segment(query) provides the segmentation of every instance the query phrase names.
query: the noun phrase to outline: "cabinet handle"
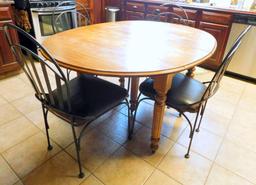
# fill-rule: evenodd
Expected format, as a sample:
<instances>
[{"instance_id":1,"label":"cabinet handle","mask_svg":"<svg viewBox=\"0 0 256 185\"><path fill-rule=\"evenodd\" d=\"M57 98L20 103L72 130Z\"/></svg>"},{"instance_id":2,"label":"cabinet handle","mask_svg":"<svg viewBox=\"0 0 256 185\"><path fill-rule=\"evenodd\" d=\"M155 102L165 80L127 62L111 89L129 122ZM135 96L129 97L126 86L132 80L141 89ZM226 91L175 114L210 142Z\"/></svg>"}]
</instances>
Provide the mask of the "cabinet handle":
<instances>
[{"instance_id":1,"label":"cabinet handle","mask_svg":"<svg viewBox=\"0 0 256 185\"><path fill-rule=\"evenodd\" d=\"M132 7L135 9L139 8L135 5Z\"/></svg>"}]
</instances>

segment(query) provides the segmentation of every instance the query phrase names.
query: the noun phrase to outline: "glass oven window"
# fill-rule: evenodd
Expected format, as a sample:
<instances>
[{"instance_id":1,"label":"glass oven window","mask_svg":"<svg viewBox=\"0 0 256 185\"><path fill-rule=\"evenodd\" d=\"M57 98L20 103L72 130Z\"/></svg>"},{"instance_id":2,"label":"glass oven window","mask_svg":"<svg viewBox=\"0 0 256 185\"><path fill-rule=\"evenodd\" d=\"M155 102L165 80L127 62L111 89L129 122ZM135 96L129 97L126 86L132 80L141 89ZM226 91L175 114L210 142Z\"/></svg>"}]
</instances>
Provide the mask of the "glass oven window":
<instances>
[{"instance_id":1,"label":"glass oven window","mask_svg":"<svg viewBox=\"0 0 256 185\"><path fill-rule=\"evenodd\" d=\"M54 34L54 32L52 26L52 14L46 14L44 15L39 15L39 19L40 25L41 35L44 36L48 36ZM59 32L67 30L72 28L72 17L71 13L69 14L67 14L59 16L57 20L56 19L56 17L60 14L56 14L54 20L53 18L54 22L56 20L55 25L55 29Z\"/></svg>"}]
</instances>

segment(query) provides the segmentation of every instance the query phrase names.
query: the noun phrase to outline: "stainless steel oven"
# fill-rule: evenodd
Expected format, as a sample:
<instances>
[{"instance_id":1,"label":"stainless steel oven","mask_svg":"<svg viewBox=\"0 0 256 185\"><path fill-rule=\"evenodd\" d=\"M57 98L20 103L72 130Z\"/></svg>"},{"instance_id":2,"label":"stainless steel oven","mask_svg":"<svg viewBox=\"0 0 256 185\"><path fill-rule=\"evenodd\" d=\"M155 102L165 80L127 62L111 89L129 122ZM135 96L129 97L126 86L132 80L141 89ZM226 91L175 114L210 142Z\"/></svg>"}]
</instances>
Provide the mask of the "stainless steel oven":
<instances>
[{"instance_id":1,"label":"stainless steel oven","mask_svg":"<svg viewBox=\"0 0 256 185\"><path fill-rule=\"evenodd\" d=\"M55 8L57 3L53 3L47 2L47 4L42 4L40 7L39 5L41 4L37 4L38 6L30 8L33 25L35 36L38 41L41 42L46 38L51 35L55 33L54 32L52 25L52 21L56 19L52 17L54 11L54 17L56 17L65 11L69 11L68 12L65 17L60 17L66 20L64 21L65 25L60 25L63 27L60 29L66 30L72 28L76 19L73 12L77 11L76 10L75 6L71 5L67 5L59 7L58 8L58 9Z\"/></svg>"}]
</instances>

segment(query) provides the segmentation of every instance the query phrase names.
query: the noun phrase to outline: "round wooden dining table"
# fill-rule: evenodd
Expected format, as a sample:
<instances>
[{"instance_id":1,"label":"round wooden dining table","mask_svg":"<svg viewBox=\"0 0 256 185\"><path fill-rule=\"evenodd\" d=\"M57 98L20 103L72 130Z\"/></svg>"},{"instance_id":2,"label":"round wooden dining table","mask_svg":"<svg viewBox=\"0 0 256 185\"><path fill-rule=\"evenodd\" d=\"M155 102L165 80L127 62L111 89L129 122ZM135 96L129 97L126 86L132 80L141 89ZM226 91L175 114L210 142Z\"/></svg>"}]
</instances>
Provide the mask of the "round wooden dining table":
<instances>
[{"instance_id":1,"label":"round wooden dining table","mask_svg":"<svg viewBox=\"0 0 256 185\"><path fill-rule=\"evenodd\" d=\"M150 77L154 78L154 88L157 93L155 100L152 127L151 148L153 152L157 151L165 109L166 94L171 86L173 76L177 73L191 68L202 63L207 59L213 55L216 49L217 43L214 37L208 33L204 31L190 27L176 24L147 21L122 21L120 22L115 22L98 24L77 28L53 35L46 39L43 44L61 66L78 72L103 76L132 77L130 100L133 111L135 107L138 93L139 77Z\"/></svg>"}]
</instances>

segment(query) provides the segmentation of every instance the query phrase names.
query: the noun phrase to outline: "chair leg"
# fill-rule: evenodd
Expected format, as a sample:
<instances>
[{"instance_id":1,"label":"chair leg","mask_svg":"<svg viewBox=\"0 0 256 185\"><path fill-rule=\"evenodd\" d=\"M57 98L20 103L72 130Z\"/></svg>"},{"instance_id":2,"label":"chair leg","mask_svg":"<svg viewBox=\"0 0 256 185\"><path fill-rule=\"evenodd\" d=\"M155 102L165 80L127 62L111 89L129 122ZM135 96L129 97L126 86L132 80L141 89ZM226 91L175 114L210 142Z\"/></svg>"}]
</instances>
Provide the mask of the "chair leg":
<instances>
[{"instance_id":1,"label":"chair leg","mask_svg":"<svg viewBox=\"0 0 256 185\"><path fill-rule=\"evenodd\" d=\"M183 115L189 124L190 129L190 133L189 138L191 138L192 134L193 126L192 128L192 123L191 122L185 114L186 113L180 112L178 113L181 115Z\"/></svg>"},{"instance_id":2,"label":"chair leg","mask_svg":"<svg viewBox=\"0 0 256 185\"><path fill-rule=\"evenodd\" d=\"M125 86L125 78L124 77L120 77L119 79L120 85L123 89Z\"/></svg>"},{"instance_id":3,"label":"chair leg","mask_svg":"<svg viewBox=\"0 0 256 185\"><path fill-rule=\"evenodd\" d=\"M203 107L202 105L202 111L201 109L200 116L201 116L200 119L198 126L196 130L196 132L199 132L200 130L201 123L203 118L205 109L206 108L207 100L204 105Z\"/></svg>"},{"instance_id":4,"label":"chair leg","mask_svg":"<svg viewBox=\"0 0 256 185\"><path fill-rule=\"evenodd\" d=\"M77 138L74 126L73 127L73 122L72 125L71 124L74 140L75 146L77 155L77 159L79 168L79 173L78 177L81 178L83 178L85 176L82 170L82 168L80 156L80 142Z\"/></svg>"},{"instance_id":5,"label":"chair leg","mask_svg":"<svg viewBox=\"0 0 256 185\"><path fill-rule=\"evenodd\" d=\"M189 158L190 157L190 153L189 155L191 147L194 135L197 122L199 114L199 112L198 112L193 126L192 131L190 135L190 141L188 149L186 155L185 153L185 158Z\"/></svg>"},{"instance_id":6,"label":"chair leg","mask_svg":"<svg viewBox=\"0 0 256 185\"><path fill-rule=\"evenodd\" d=\"M129 140L133 139L132 138L133 133L135 124L136 118L138 107L141 101L145 100L143 99L139 100L141 95L141 93L140 93L137 99L137 101L136 106L134 111L134 115L133 116L131 110L130 113L132 118L131 120L131 124L129 132Z\"/></svg>"},{"instance_id":7,"label":"chair leg","mask_svg":"<svg viewBox=\"0 0 256 185\"><path fill-rule=\"evenodd\" d=\"M130 76L128 79L127 87L127 91L130 92L131 80Z\"/></svg>"},{"instance_id":8,"label":"chair leg","mask_svg":"<svg viewBox=\"0 0 256 185\"><path fill-rule=\"evenodd\" d=\"M53 148L50 142L49 131L49 126L47 117L48 115L48 109L44 107L43 103L42 105L43 115L44 119L45 127L47 137L48 149L49 151L53 149Z\"/></svg>"},{"instance_id":9,"label":"chair leg","mask_svg":"<svg viewBox=\"0 0 256 185\"><path fill-rule=\"evenodd\" d=\"M134 125L132 117L131 111L128 105L128 139L131 140L132 138L133 131Z\"/></svg>"}]
</instances>

